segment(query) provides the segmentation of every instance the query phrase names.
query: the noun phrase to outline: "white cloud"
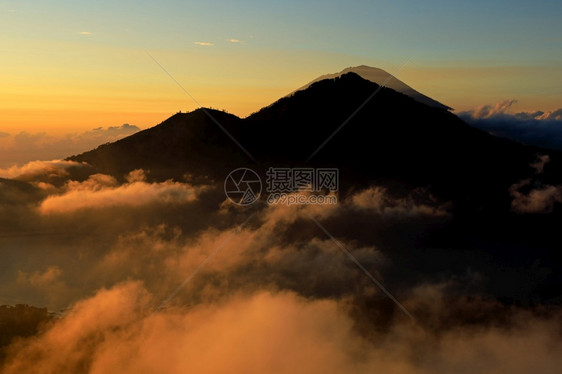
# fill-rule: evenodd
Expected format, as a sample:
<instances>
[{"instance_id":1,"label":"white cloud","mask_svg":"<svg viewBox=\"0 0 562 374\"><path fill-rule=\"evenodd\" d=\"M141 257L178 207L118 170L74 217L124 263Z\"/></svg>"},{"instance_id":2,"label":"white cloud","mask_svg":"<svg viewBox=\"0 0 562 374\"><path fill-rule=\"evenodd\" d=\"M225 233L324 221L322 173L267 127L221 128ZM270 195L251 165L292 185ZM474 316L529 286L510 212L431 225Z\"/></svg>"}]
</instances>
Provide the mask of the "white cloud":
<instances>
[{"instance_id":1,"label":"white cloud","mask_svg":"<svg viewBox=\"0 0 562 374\"><path fill-rule=\"evenodd\" d=\"M485 105L477 107L471 111L472 117L476 119L487 118L506 113L511 106L517 102L517 100L508 99L497 102L495 105Z\"/></svg>"},{"instance_id":2,"label":"white cloud","mask_svg":"<svg viewBox=\"0 0 562 374\"><path fill-rule=\"evenodd\" d=\"M23 177L30 178L44 175L51 176L62 176L67 175L66 169L73 167L78 167L84 165L76 162L61 160L53 160L51 161L33 161L21 166L15 166L5 169L0 169L0 177L5 178L16 178Z\"/></svg>"},{"instance_id":3,"label":"white cloud","mask_svg":"<svg viewBox=\"0 0 562 374\"><path fill-rule=\"evenodd\" d=\"M241 40L233 38L227 40L231 43L241 43Z\"/></svg>"},{"instance_id":4,"label":"white cloud","mask_svg":"<svg viewBox=\"0 0 562 374\"><path fill-rule=\"evenodd\" d=\"M195 42L194 44L201 46L213 46L213 43L207 42Z\"/></svg>"},{"instance_id":5,"label":"white cloud","mask_svg":"<svg viewBox=\"0 0 562 374\"><path fill-rule=\"evenodd\" d=\"M187 184L169 181L158 183L144 183L145 173L141 170L135 170L126 177L130 182L119 186L117 181L109 175L97 174L91 175L85 182L69 181L66 186L64 193L60 195L51 195L42 202L39 209L42 214L67 213L85 209L97 209L111 207L133 206L137 207L152 203L177 203L196 201L197 194L201 189Z\"/></svg>"},{"instance_id":6,"label":"white cloud","mask_svg":"<svg viewBox=\"0 0 562 374\"><path fill-rule=\"evenodd\" d=\"M45 160L60 159L87 151L105 143L116 141L124 137L134 134L140 130L137 126L126 124L119 126L113 126L105 128L100 127L80 133L65 134L59 136L55 136L44 133L30 133L23 131L12 136L2 136L0 133L0 152L5 155L0 162L0 168L5 168L17 164L21 164L36 160Z\"/></svg>"},{"instance_id":7,"label":"white cloud","mask_svg":"<svg viewBox=\"0 0 562 374\"><path fill-rule=\"evenodd\" d=\"M389 195L387 190L383 187L375 186L360 192L352 196L351 200L352 206L356 209L374 212L383 215L406 216L447 216L447 206L437 204L429 194L426 198L432 204L417 202L412 195L401 198L395 198Z\"/></svg>"},{"instance_id":8,"label":"white cloud","mask_svg":"<svg viewBox=\"0 0 562 374\"><path fill-rule=\"evenodd\" d=\"M93 35L93 33L88 31L81 31L79 32L78 33L78 34L83 35Z\"/></svg>"}]
</instances>

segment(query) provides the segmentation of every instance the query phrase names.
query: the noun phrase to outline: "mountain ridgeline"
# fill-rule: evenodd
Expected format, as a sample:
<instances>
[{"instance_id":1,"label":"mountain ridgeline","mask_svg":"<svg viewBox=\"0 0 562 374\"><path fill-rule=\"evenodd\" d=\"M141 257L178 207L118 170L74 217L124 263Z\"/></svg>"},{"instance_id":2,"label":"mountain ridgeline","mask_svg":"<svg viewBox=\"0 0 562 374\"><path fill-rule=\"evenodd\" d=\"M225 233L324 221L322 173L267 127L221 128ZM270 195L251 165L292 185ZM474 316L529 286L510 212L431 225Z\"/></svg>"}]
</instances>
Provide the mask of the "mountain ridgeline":
<instances>
[{"instance_id":1,"label":"mountain ridgeline","mask_svg":"<svg viewBox=\"0 0 562 374\"><path fill-rule=\"evenodd\" d=\"M328 79L333 79L349 73L354 73L367 80L382 86L387 87L411 97L417 101L432 107L450 110L451 108L417 91L387 72L381 69L363 65L359 66L349 67L337 73L323 75L313 80L297 90L304 90L314 83Z\"/></svg>"},{"instance_id":2,"label":"mountain ridgeline","mask_svg":"<svg viewBox=\"0 0 562 374\"><path fill-rule=\"evenodd\" d=\"M244 119L212 109L199 109L189 113L178 113L156 126L69 159L90 164L99 171L121 177L131 170L141 168L149 171L154 180L183 179L186 175L220 181L234 168L242 166L260 170L277 165L285 166L336 167L340 169L341 192L375 183L386 183L405 188L428 187L439 197L455 202L458 208L507 210L511 199L506 192L511 185L533 174L531 166L540 150L495 137L473 128L445 109L426 105L409 96L366 80L353 72L331 79L322 80L279 100ZM553 156L549 171L560 171L559 158Z\"/></svg>"}]
</instances>

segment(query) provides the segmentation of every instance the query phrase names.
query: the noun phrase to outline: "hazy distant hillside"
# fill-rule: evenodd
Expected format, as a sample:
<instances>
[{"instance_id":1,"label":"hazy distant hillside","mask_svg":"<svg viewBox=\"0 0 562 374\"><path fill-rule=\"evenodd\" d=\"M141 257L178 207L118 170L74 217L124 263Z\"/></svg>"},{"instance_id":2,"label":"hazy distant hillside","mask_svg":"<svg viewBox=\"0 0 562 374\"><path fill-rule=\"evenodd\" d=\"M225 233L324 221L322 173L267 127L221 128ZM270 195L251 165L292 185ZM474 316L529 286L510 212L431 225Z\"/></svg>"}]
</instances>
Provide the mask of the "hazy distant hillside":
<instances>
[{"instance_id":1,"label":"hazy distant hillside","mask_svg":"<svg viewBox=\"0 0 562 374\"><path fill-rule=\"evenodd\" d=\"M389 73L381 69L363 65L360 66L349 67L337 73L323 75L313 80L297 90L302 90L307 88L314 83L322 80L335 78L351 72L357 74L363 78L379 85L383 85L396 91L407 95L422 103L432 107L448 110L453 109L417 91Z\"/></svg>"}]
</instances>

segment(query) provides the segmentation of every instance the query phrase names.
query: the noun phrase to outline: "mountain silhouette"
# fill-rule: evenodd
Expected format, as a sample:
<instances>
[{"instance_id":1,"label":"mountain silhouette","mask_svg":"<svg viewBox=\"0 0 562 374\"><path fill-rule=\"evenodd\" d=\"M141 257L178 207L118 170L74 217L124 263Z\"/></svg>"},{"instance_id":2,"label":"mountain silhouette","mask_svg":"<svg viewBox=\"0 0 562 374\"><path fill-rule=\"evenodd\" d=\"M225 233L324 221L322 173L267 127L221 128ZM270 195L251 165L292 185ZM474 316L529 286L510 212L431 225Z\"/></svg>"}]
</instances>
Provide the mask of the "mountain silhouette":
<instances>
[{"instance_id":1,"label":"mountain silhouette","mask_svg":"<svg viewBox=\"0 0 562 374\"><path fill-rule=\"evenodd\" d=\"M419 92L414 89L382 69L372 67L364 65L353 67L349 67L337 73L323 75L315 79L298 89L297 91L303 90L307 88L312 84L319 81L339 77L348 73L354 73L367 80L380 85L387 87L411 97L417 101L432 107L448 110L453 109Z\"/></svg>"},{"instance_id":2,"label":"mountain silhouette","mask_svg":"<svg viewBox=\"0 0 562 374\"><path fill-rule=\"evenodd\" d=\"M256 171L265 181L265 172L270 166L338 168L340 173L340 200L371 185L381 186L398 195L421 189L430 192L435 199L450 203L451 220L445 226L433 227L428 223L406 232L378 239L391 249L394 264L406 274L414 274L422 280L466 272L468 266L488 275L488 291L495 295L520 300L528 295L546 300L557 299L562 282L558 227L562 214L559 205L548 215L525 215L512 212L510 187L523 180L532 180L539 185L562 185L561 153L549 151L550 161L540 176L531 165L545 151L493 136L472 127L444 108L425 104L406 94L379 85L351 72L334 78L322 80L277 101L244 119L219 111L202 108L189 113L177 113L157 126L68 159L91 164L97 172L108 173L120 179L129 171L140 168L149 171L149 177L155 180L167 179L224 182L230 171L244 166ZM347 224L325 222L330 230L371 243L370 232L354 215ZM395 230L391 222L379 221L378 225L388 224L388 231Z\"/></svg>"},{"instance_id":3,"label":"mountain silhouette","mask_svg":"<svg viewBox=\"0 0 562 374\"><path fill-rule=\"evenodd\" d=\"M226 130L232 132L236 126L240 126L242 120L235 116L227 113L210 109L199 109L189 113L178 113L154 127L139 132L115 142L102 145L96 149L68 159L87 163L94 166L97 170L120 178L131 170L141 168L150 172L150 177L159 180L171 178L180 179L187 174L195 178L199 177L223 175L227 171L238 165L247 164L247 156L242 153L239 148L211 118L217 121ZM212 113L211 117L207 115Z\"/></svg>"},{"instance_id":4,"label":"mountain silhouette","mask_svg":"<svg viewBox=\"0 0 562 374\"><path fill-rule=\"evenodd\" d=\"M121 177L131 170L143 167L154 179L181 178L186 175L202 176L221 181L235 167L266 168L273 165L294 166L327 166L340 168L343 189L379 182L397 183L405 188L429 187L440 197L457 202L457 207L507 209L511 198L505 193L512 184L529 176L534 171L529 165L537 158L538 149L495 137L473 128L448 111L423 104L409 96L388 88L383 88L351 72L338 77L317 82L305 89L283 98L244 119L219 111L202 108L189 113L178 113L156 126L69 159L90 164L102 172ZM551 169L558 168L559 160L554 156ZM253 155L253 161L244 151ZM361 110L353 114L363 104Z\"/></svg>"}]
</instances>

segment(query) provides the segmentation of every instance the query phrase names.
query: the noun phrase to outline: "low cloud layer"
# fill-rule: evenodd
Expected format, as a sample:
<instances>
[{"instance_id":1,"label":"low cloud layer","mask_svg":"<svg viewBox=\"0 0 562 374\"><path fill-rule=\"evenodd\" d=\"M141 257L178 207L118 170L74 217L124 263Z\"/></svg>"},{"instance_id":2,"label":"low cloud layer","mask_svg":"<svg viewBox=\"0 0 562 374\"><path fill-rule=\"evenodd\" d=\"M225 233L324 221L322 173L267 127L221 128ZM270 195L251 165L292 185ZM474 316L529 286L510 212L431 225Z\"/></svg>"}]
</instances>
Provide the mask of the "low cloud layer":
<instances>
[{"instance_id":1,"label":"low cloud layer","mask_svg":"<svg viewBox=\"0 0 562 374\"><path fill-rule=\"evenodd\" d=\"M258 203L246 208L233 205L225 197L222 185L193 185L180 181L150 182L150 170L132 170L120 178L94 173L78 178L68 170L88 167L56 161L9 169L16 180L0 184L0 238L7 261L0 263L0 300L17 298L61 313L34 336L13 341L0 355L0 371L7 374L23 372L148 373L219 373L234 372L257 373L404 373L507 372L518 373L555 371L562 364L561 315L558 311L506 306L490 298L464 294L463 289L487 277L466 265L464 278L442 275L439 281L420 276L400 262L401 250L416 254L417 262L437 263L455 249L432 253L424 244L428 226L451 222L450 203L434 199L426 189L402 193L375 185L357 191L333 205L269 205ZM414 322L345 254L346 250L415 317ZM540 157L534 165L538 176L548 165L548 158ZM330 235L319 228L312 218L324 224ZM456 256L450 264L463 264Z\"/></svg>"},{"instance_id":2,"label":"low cloud layer","mask_svg":"<svg viewBox=\"0 0 562 374\"><path fill-rule=\"evenodd\" d=\"M115 126L104 128L100 127L95 129L80 133L75 133L58 136L54 136L46 133L34 133L22 132L11 135L6 133L0 134L0 152L3 156L0 160L0 168L6 168L15 164L20 165L37 160L46 160L63 158L74 154L78 154L92 149L102 144L115 141L138 132L140 129L133 125L125 124L120 126Z\"/></svg>"},{"instance_id":3,"label":"low cloud layer","mask_svg":"<svg viewBox=\"0 0 562 374\"><path fill-rule=\"evenodd\" d=\"M97 174L92 175L86 180L82 182L71 181L67 183L60 194L53 194L43 200L39 208L41 214L67 213L85 209L100 209L108 207L129 207L142 206L152 203L179 204L194 201L199 190L187 184L169 181L158 183L146 183L143 170L134 170L126 178L129 182L119 186L116 179L109 175Z\"/></svg>"},{"instance_id":4,"label":"low cloud layer","mask_svg":"<svg viewBox=\"0 0 562 374\"><path fill-rule=\"evenodd\" d=\"M29 162L21 166L14 166L4 169L0 169L0 178L17 179L26 179L33 180L42 177L59 177L68 175L67 169L74 167L80 167L84 165L73 161L57 160L52 160L50 161L35 161Z\"/></svg>"},{"instance_id":5,"label":"low cloud layer","mask_svg":"<svg viewBox=\"0 0 562 374\"><path fill-rule=\"evenodd\" d=\"M527 144L553 149L562 150L562 108L549 112L540 111L512 113L508 112L516 100L504 100L492 105L485 105L468 111L457 113L461 118L471 125L480 129L498 136L507 138Z\"/></svg>"},{"instance_id":6,"label":"low cloud layer","mask_svg":"<svg viewBox=\"0 0 562 374\"><path fill-rule=\"evenodd\" d=\"M389 331L365 337L355 323L345 311L345 303L337 300L303 298L292 292L261 291L249 294L235 294L218 303L201 304L189 309L177 307L152 314L153 296L138 282L127 282L97 292L94 296L79 302L62 318L54 323L40 336L21 341L10 348L9 359L3 370L6 374L26 372L58 373L63 372L116 373L132 372L139 373L184 373L188 372L207 373L370 373L375 372L415 374L420 373L510 372L515 374L532 372L555 373L562 364L562 344L553 326L560 326L560 321L521 314L510 315L513 321L509 328L495 327L484 329L459 328L434 336L423 327L408 323L398 323L389 327Z\"/></svg>"}]
</instances>

